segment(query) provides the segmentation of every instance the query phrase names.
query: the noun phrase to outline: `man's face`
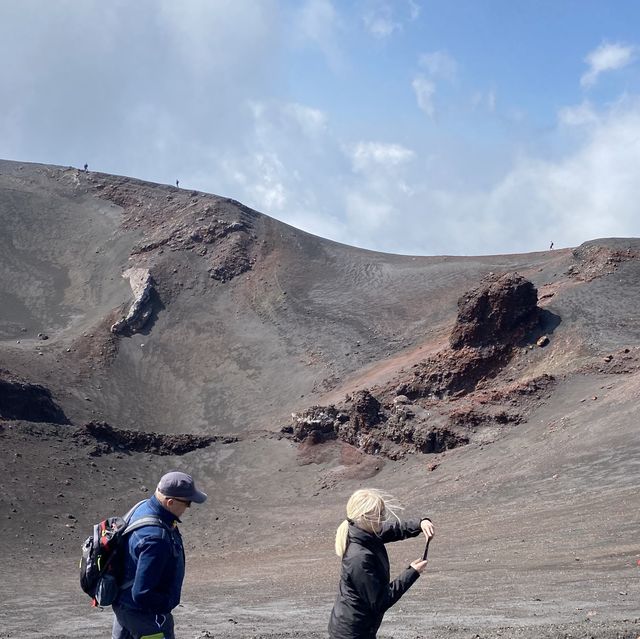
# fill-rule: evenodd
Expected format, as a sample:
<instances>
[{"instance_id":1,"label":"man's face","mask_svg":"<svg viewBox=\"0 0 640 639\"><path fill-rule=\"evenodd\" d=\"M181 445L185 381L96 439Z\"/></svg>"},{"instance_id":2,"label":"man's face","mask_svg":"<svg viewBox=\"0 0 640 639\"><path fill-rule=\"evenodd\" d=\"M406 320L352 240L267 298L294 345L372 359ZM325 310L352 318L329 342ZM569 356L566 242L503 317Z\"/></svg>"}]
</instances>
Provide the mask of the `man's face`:
<instances>
[{"instance_id":1,"label":"man's face","mask_svg":"<svg viewBox=\"0 0 640 639\"><path fill-rule=\"evenodd\" d=\"M184 515L185 511L191 506L191 501L178 498L173 498L171 497L167 499L166 504L169 511L177 517L180 518Z\"/></svg>"}]
</instances>

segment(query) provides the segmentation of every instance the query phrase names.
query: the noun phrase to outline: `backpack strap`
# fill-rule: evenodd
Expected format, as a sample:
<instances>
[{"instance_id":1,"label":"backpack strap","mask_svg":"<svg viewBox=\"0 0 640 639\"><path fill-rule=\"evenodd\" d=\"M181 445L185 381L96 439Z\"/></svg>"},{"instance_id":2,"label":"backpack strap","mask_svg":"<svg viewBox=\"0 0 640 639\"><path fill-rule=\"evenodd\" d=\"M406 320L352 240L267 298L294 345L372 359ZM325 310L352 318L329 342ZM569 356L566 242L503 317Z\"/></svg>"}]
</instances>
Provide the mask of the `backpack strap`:
<instances>
[{"instance_id":1,"label":"backpack strap","mask_svg":"<svg viewBox=\"0 0 640 639\"><path fill-rule=\"evenodd\" d=\"M123 518L126 523L128 524L132 516L137 509L144 503L149 500L144 499L140 501L136 504L125 514Z\"/></svg>"},{"instance_id":2,"label":"backpack strap","mask_svg":"<svg viewBox=\"0 0 640 639\"><path fill-rule=\"evenodd\" d=\"M127 523L126 527L122 533L122 536L128 535L135 530L145 526L155 526L162 527L168 530L170 530L168 525L163 522L159 517L153 515L149 515L136 520L131 523Z\"/></svg>"}]
</instances>

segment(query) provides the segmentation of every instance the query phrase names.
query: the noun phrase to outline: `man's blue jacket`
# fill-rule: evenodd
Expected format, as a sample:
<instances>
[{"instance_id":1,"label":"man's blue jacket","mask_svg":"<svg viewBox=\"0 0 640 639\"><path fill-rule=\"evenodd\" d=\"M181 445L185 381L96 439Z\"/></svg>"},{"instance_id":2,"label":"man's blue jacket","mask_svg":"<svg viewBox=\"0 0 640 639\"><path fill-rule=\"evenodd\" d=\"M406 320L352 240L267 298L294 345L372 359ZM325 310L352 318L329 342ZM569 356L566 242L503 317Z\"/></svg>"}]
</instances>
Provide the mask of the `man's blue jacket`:
<instances>
[{"instance_id":1,"label":"man's blue jacket","mask_svg":"<svg viewBox=\"0 0 640 639\"><path fill-rule=\"evenodd\" d=\"M169 612L179 604L185 569L185 559L182 539L177 526L180 520L160 504L156 497L153 496L138 507L130 518L131 523L142 517L153 516L160 518L166 526L143 526L127 535L127 551L124 560L124 572L122 583L126 586L119 592L116 605L148 613L165 614Z\"/></svg>"}]
</instances>

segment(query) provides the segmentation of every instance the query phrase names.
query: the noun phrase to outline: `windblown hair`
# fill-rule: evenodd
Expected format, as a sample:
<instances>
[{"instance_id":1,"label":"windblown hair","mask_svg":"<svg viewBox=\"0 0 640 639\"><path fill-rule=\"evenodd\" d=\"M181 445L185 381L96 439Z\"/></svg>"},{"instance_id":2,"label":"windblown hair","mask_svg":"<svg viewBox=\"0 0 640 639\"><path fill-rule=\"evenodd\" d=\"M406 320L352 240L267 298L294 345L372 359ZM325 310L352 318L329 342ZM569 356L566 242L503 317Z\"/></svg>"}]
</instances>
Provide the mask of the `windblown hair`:
<instances>
[{"instance_id":1,"label":"windblown hair","mask_svg":"<svg viewBox=\"0 0 640 639\"><path fill-rule=\"evenodd\" d=\"M399 519L396 512L402 508L391 496L374 489L359 489L352 494L348 501L346 509L347 518L341 523L336 532L335 547L336 554L342 558L348 545L348 527L350 521L362 529L372 532L377 532L381 524L393 518Z\"/></svg>"}]
</instances>

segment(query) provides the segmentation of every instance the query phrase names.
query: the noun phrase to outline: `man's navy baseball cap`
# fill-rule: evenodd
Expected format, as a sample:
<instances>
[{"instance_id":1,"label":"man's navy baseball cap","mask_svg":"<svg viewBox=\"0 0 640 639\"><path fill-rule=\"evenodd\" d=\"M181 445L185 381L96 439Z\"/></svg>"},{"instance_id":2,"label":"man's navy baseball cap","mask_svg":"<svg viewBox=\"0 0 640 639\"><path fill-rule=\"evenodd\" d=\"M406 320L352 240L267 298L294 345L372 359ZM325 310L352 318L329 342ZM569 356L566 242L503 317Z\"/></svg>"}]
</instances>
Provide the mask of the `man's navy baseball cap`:
<instances>
[{"instance_id":1,"label":"man's navy baseball cap","mask_svg":"<svg viewBox=\"0 0 640 639\"><path fill-rule=\"evenodd\" d=\"M208 496L203 492L198 490L192 477L185 473L177 471L173 471L162 476L158 484L157 488L159 492L168 497L176 498L199 503L204 503Z\"/></svg>"}]
</instances>

